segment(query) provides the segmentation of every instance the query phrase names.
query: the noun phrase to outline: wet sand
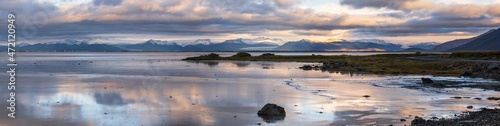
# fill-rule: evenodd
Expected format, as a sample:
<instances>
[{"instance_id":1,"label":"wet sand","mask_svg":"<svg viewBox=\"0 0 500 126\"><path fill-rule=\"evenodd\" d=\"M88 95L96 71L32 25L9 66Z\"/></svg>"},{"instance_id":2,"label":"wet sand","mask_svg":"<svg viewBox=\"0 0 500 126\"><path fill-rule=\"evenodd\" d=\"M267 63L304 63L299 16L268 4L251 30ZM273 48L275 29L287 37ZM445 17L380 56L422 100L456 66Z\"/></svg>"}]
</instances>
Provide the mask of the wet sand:
<instances>
[{"instance_id":1,"label":"wet sand","mask_svg":"<svg viewBox=\"0 0 500 126\"><path fill-rule=\"evenodd\" d=\"M450 77L414 76L388 76L333 73L314 71L304 71L296 68L308 63L282 62L259 62L213 61L190 62L179 60L186 57L197 56L204 53L19 53L17 85L16 119L10 119L7 115L0 117L0 124L11 125L153 125L255 125L259 124L266 125L386 125L392 124L397 125L409 124L413 116L428 117L448 117L465 110L473 110L483 107L496 107L497 101L484 100L489 97L500 97L500 93L489 90L466 88L436 89L431 87L407 88L413 86L418 86L418 80L422 77L480 83L499 83L491 80ZM269 123L256 115L257 111L267 103L274 103L284 107L287 113L285 119ZM1 98L8 99L7 90L0 90ZM2 73L0 79L7 80L7 73ZM0 109L1 113L7 113L8 109ZM235 53L221 53L229 56ZM0 104L7 107L7 101ZM471 97L459 99L451 97ZM466 109L470 105L475 107L472 109ZM371 97L362 97L367 94Z\"/></svg>"}]
</instances>

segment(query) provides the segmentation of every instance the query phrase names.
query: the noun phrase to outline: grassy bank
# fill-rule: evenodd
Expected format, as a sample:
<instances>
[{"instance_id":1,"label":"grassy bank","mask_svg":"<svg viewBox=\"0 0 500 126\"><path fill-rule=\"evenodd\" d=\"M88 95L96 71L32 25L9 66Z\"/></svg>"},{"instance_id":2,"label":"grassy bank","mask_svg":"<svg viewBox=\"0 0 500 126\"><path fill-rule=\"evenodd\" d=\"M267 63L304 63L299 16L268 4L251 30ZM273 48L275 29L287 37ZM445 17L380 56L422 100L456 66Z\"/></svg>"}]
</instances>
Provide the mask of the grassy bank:
<instances>
[{"instance_id":1,"label":"grassy bank","mask_svg":"<svg viewBox=\"0 0 500 126\"><path fill-rule=\"evenodd\" d=\"M448 57L449 54L386 54L379 55L359 56L349 56L345 55L337 56L309 55L311 56L285 56L269 54L265 54L257 56L251 56L244 53L239 53L230 57L221 57L216 54L212 54L196 57L190 57L183 60L224 60L247 61L264 61L287 62L315 62L319 63L338 62L347 63L348 65L339 66L332 69L326 69L329 71L339 71L362 72L380 74L422 74L441 75L458 76L464 73L462 69L455 67L446 67L454 64L450 62L438 61L422 61L406 59L404 57L430 56L443 57Z\"/></svg>"},{"instance_id":2,"label":"grassy bank","mask_svg":"<svg viewBox=\"0 0 500 126\"><path fill-rule=\"evenodd\" d=\"M500 60L500 51L493 51L489 52L455 52L448 56L450 58L463 59L480 60Z\"/></svg>"},{"instance_id":3,"label":"grassy bank","mask_svg":"<svg viewBox=\"0 0 500 126\"><path fill-rule=\"evenodd\" d=\"M217 54L213 53L196 57L190 57L183 60L222 60L245 61L262 61L285 62L315 62L319 65L311 66L303 66L302 69L307 70L318 70L335 72L339 71L365 73L384 74L413 74L428 75L451 76L465 76L487 78L500 80L500 72L498 62L487 62L483 60L496 60L500 58L500 51L495 52L458 52L450 54L422 54L419 52L412 54L385 54L362 56L351 56L347 55L331 56L318 55L300 56L289 56L275 55L268 52L258 56L251 56L249 53L241 52L229 57L221 57Z\"/></svg>"}]
</instances>

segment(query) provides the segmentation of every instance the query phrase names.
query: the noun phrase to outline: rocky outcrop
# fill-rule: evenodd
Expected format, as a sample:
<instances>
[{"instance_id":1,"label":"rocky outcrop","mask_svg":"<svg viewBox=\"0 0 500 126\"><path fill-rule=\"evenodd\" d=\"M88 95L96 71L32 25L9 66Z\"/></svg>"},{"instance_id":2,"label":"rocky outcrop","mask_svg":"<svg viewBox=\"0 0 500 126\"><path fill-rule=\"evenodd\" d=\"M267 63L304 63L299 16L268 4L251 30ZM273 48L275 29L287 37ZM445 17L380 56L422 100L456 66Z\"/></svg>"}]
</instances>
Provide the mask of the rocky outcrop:
<instances>
[{"instance_id":1,"label":"rocky outcrop","mask_svg":"<svg viewBox=\"0 0 500 126\"><path fill-rule=\"evenodd\" d=\"M415 119L411 122L411 126L495 126L499 124L500 124L500 109L489 109L483 108L479 111L465 112L461 114L456 115L455 117L446 119L444 118L439 119L436 117L434 117L428 120L426 120L420 117L415 117ZM472 109L472 106L468 107Z\"/></svg>"},{"instance_id":2,"label":"rocky outcrop","mask_svg":"<svg viewBox=\"0 0 500 126\"><path fill-rule=\"evenodd\" d=\"M498 63L454 63L453 66L455 67L462 68L464 71L465 72L461 75L463 76L468 77L473 77L488 78L500 80L500 67Z\"/></svg>"},{"instance_id":3,"label":"rocky outcrop","mask_svg":"<svg viewBox=\"0 0 500 126\"><path fill-rule=\"evenodd\" d=\"M346 66L350 65L346 62L324 62L321 64L323 64L321 68L324 69L333 69L345 66Z\"/></svg>"},{"instance_id":4,"label":"rocky outcrop","mask_svg":"<svg viewBox=\"0 0 500 126\"><path fill-rule=\"evenodd\" d=\"M486 68L490 71L493 70L498 70L499 68L499 64L497 63L492 63Z\"/></svg>"},{"instance_id":5,"label":"rocky outcrop","mask_svg":"<svg viewBox=\"0 0 500 126\"><path fill-rule=\"evenodd\" d=\"M334 71L339 68L342 67L357 67L361 66L358 64L343 62L338 62L333 61L329 62L324 62L320 65L305 65L301 67L299 67L299 69L308 70L315 70L330 71Z\"/></svg>"},{"instance_id":6,"label":"rocky outcrop","mask_svg":"<svg viewBox=\"0 0 500 126\"><path fill-rule=\"evenodd\" d=\"M419 125L426 124L427 121L424 119L420 117L416 116L414 120L411 121L411 124L414 125Z\"/></svg>"},{"instance_id":7,"label":"rocky outcrop","mask_svg":"<svg viewBox=\"0 0 500 126\"><path fill-rule=\"evenodd\" d=\"M429 78L421 78L423 84L431 84L435 82Z\"/></svg>"}]
</instances>

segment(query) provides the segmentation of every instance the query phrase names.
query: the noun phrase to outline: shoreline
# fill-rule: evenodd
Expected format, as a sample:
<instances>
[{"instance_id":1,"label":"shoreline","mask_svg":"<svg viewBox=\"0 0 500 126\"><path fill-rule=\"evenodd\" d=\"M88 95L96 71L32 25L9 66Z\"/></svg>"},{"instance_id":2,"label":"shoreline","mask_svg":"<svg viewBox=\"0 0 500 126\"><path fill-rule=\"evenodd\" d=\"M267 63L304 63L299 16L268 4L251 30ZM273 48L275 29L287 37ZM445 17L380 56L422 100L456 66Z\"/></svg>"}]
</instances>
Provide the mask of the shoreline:
<instances>
[{"instance_id":1,"label":"shoreline","mask_svg":"<svg viewBox=\"0 0 500 126\"><path fill-rule=\"evenodd\" d=\"M460 76L486 78L496 80L500 80L500 73L497 54L500 52L495 52L491 53L487 52L463 52L448 54L422 54L418 53L412 54L384 54L365 56L348 56L344 55L338 56L324 56L320 55L302 56L282 56L269 53L265 53L259 56L253 56L244 52L240 52L235 55L228 57L221 57L217 54L213 53L196 57L191 57L183 59L184 61L214 60L245 61L263 61L286 62L304 62L321 63L321 65L305 65L298 68L304 70L317 70L333 72L343 71L356 72L361 72L375 74L426 74L436 76ZM500 110L496 109L490 109L482 108L481 110L475 111L468 111L451 118L434 119L434 118L427 120L417 116L411 121L411 125L458 125L462 124L469 125L496 125L500 124L497 117L500 117ZM453 83L443 82L431 82L431 87L438 88L451 88L459 86ZM500 84L484 85L477 84L469 87L495 90L500 91ZM422 86L429 86L429 83L424 82L424 78L422 78ZM423 59L423 58L433 57L430 59Z\"/></svg>"},{"instance_id":2,"label":"shoreline","mask_svg":"<svg viewBox=\"0 0 500 126\"><path fill-rule=\"evenodd\" d=\"M261 61L284 62L303 62L318 63L318 65L305 65L298 68L305 70L317 70L333 72L337 72L342 71L346 72L363 73L379 74L383 75L388 74L398 75L401 74L405 75L420 74L439 76L459 76L490 79L500 80L500 72L499 68L500 60L497 56L500 52L461 52L449 54L422 54L418 52L414 54L383 54L363 56L354 56L344 55L334 56L314 55L314 54L307 56L291 56L275 55L271 53L267 53L257 56L252 56L248 53L244 52L240 52L232 56L226 57L222 57L217 54L213 53L196 57L189 57L182 60L189 61L212 60L243 61Z\"/></svg>"}]
</instances>

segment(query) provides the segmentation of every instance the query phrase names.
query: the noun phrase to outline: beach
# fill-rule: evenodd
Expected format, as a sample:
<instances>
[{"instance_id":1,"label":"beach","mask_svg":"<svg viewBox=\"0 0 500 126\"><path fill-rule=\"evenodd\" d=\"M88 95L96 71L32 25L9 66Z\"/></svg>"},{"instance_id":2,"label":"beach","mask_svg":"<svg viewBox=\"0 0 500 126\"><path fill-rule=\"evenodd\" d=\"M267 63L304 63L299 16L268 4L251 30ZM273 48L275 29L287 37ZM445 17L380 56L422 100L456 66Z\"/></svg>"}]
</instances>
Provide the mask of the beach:
<instances>
[{"instance_id":1,"label":"beach","mask_svg":"<svg viewBox=\"0 0 500 126\"><path fill-rule=\"evenodd\" d=\"M473 111L483 107L492 108L499 106L496 100L487 100L488 97L500 97L498 91L476 88L463 87L451 88L438 88L421 86L421 78L452 81L465 85L473 83L500 83L496 80L450 76L414 75L390 75L362 74L345 72L305 71L298 68L305 65L313 65L318 63L296 62L237 61L182 61L183 58L208 54L204 52L119 52L115 53L95 52L19 52L18 57L16 96L16 119L12 120L7 115L0 117L0 123L8 125L166 125L392 125L408 125L417 116L427 118L447 118L466 110ZM283 120L266 120L258 116L256 112L268 103L273 103L285 108L286 116ZM8 99L8 92L1 89L2 99ZM231 56L236 52L218 52L224 56ZM0 79L8 80L8 75L4 72ZM372 53L357 53L352 55L372 55ZM326 53L325 55L343 55L340 53ZM8 113L8 109L1 109L1 113ZM8 102L3 102L1 106L8 106ZM302 51L300 55L311 55Z\"/></svg>"}]
</instances>

